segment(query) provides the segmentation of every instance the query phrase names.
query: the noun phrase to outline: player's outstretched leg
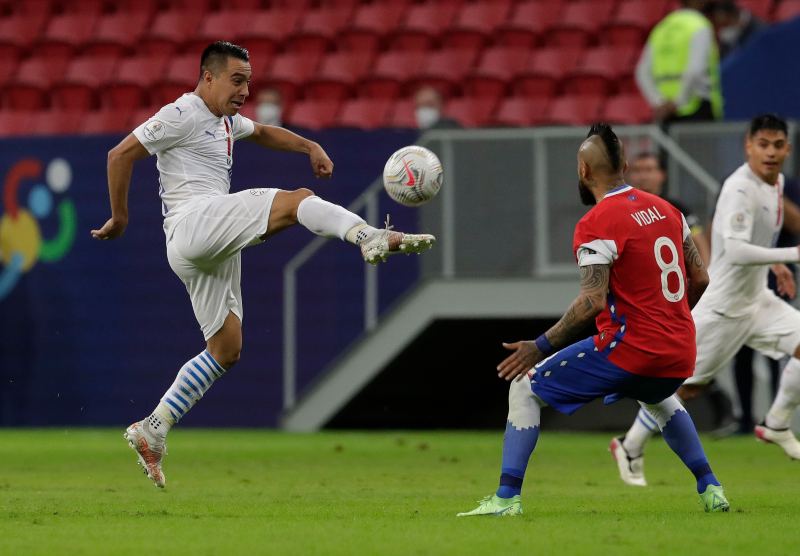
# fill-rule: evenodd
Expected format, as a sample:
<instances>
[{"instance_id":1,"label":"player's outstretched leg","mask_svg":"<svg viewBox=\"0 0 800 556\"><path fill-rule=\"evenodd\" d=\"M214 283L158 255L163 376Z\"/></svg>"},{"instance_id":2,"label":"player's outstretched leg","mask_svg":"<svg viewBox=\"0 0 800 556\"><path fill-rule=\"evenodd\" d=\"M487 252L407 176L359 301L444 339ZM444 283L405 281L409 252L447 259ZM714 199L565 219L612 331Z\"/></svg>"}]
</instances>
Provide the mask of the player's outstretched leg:
<instances>
[{"instance_id":1,"label":"player's outstretched leg","mask_svg":"<svg viewBox=\"0 0 800 556\"><path fill-rule=\"evenodd\" d=\"M787 364L782 373L778 393L765 418L764 423L755 427L755 434L758 440L779 445L789 457L800 460L800 444L790 428L792 416L800 403L800 360L793 356Z\"/></svg>"},{"instance_id":2,"label":"player's outstretched leg","mask_svg":"<svg viewBox=\"0 0 800 556\"><path fill-rule=\"evenodd\" d=\"M158 405L150 416L129 426L124 435L130 446L137 454L139 463L156 486L163 488L166 482L161 463L166 453L166 436L171 427L184 415L188 412L218 378L225 374L226 369L213 358L207 349L184 364L172 385L165 393Z\"/></svg>"},{"instance_id":3,"label":"player's outstretched leg","mask_svg":"<svg viewBox=\"0 0 800 556\"><path fill-rule=\"evenodd\" d=\"M296 206L296 221L314 233L324 237L336 237L359 246L364 260L370 264L377 264L384 261L391 255L420 253L431 248L435 241L435 237L429 234L409 234L392 230L387 221L386 229L377 229L367 224L362 218L340 206L324 200L314 195L308 190L297 190L303 194Z\"/></svg>"},{"instance_id":4,"label":"player's outstretched leg","mask_svg":"<svg viewBox=\"0 0 800 556\"><path fill-rule=\"evenodd\" d=\"M527 375L523 375L520 379L513 381L510 386L509 395L509 411L504 438L501 475L498 488L495 494L486 497L479 501L478 507L470 511L456 514L460 517L481 515L502 516L510 516L522 514L521 497L521 489L528 462L538 440L540 425L541 404L531 391L531 382Z\"/></svg>"},{"instance_id":5,"label":"player's outstretched leg","mask_svg":"<svg viewBox=\"0 0 800 556\"><path fill-rule=\"evenodd\" d=\"M644 447L648 439L659 431L658 424L655 420L645 409L641 408L632 426L624 436L612 438L608 448L617 464L621 479L628 485L637 486L646 486L647 484L644 473Z\"/></svg>"},{"instance_id":6,"label":"player's outstretched leg","mask_svg":"<svg viewBox=\"0 0 800 556\"><path fill-rule=\"evenodd\" d=\"M679 401L676 394L656 404L642 404L657 422L665 441L669 446L679 457L696 478L697 484L697 491L700 496L706 512L725 512L729 511L729 505L720 483L714 475L709 464L699 439L694 423Z\"/></svg>"}]
</instances>

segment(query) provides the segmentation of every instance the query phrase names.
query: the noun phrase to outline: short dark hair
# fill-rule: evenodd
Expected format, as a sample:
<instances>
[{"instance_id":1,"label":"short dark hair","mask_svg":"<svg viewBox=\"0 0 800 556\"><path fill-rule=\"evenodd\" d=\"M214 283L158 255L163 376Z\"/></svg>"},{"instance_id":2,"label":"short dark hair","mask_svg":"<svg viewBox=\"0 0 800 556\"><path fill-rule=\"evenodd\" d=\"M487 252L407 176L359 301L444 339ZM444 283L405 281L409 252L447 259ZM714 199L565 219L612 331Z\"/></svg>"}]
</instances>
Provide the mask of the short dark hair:
<instances>
[{"instance_id":1,"label":"short dark hair","mask_svg":"<svg viewBox=\"0 0 800 556\"><path fill-rule=\"evenodd\" d=\"M249 53L247 49L227 41L217 41L208 45L204 50L201 56L199 79L202 79L203 74L206 70L215 73L225 66L228 57L233 57L245 61L249 61Z\"/></svg>"},{"instance_id":2,"label":"short dark hair","mask_svg":"<svg viewBox=\"0 0 800 556\"><path fill-rule=\"evenodd\" d=\"M660 170L666 171L663 161L655 152L651 151L640 151L634 158L635 162L636 161L653 158L655 160Z\"/></svg>"},{"instance_id":3,"label":"short dark hair","mask_svg":"<svg viewBox=\"0 0 800 556\"><path fill-rule=\"evenodd\" d=\"M782 131L788 138L788 127L786 121L772 113L765 113L757 116L751 120L749 128L749 136L752 137L758 132L762 130Z\"/></svg>"},{"instance_id":4,"label":"short dark hair","mask_svg":"<svg viewBox=\"0 0 800 556\"><path fill-rule=\"evenodd\" d=\"M613 171L620 171L623 165L621 150L621 143L609 124L602 122L597 122L592 125L587 135L587 138L597 135L601 138L606 149L610 160Z\"/></svg>"}]
</instances>

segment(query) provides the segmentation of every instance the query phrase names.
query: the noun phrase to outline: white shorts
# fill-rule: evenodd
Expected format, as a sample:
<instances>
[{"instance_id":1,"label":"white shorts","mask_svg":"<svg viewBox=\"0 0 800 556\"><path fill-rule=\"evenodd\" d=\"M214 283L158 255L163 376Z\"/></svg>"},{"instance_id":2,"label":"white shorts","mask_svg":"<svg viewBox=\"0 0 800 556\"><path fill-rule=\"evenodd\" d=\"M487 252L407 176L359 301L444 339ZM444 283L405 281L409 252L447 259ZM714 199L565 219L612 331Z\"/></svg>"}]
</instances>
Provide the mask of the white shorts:
<instances>
[{"instance_id":1,"label":"white shorts","mask_svg":"<svg viewBox=\"0 0 800 556\"><path fill-rule=\"evenodd\" d=\"M250 245L261 243L267 230L271 208L277 189L249 189L237 193L199 199L181 211L187 213L171 227L167 241L167 255L170 266L185 285L191 300L195 316L207 341L221 328L229 312L233 312L242 321L243 311L240 282L241 278L241 250Z\"/></svg>"},{"instance_id":2,"label":"white shorts","mask_svg":"<svg viewBox=\"0 0 800 556\"><path fill-rule=\"evenodd\" d=\"M693 312L697 333L697 357L693 376L686 380L684 384L707 384L727 365L744 344L774 359L778 359L786 355L792 355L800 343L800 312L769 291L765 291L755 313L747 316L735 318L726 317L702 306L697 306Z\"/></svg>"}]
</instances>

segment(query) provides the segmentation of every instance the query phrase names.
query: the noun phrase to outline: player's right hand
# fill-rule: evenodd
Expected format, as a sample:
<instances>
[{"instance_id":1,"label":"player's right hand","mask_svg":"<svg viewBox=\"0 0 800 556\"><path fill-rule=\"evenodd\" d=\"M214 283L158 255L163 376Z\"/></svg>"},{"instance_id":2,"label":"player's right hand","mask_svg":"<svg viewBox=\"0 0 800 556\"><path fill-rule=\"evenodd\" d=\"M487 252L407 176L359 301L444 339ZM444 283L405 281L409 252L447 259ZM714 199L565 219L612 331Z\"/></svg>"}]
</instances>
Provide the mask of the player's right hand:
<instances>
[{"instance_id":1,"label":"player's right hand","mask_svg":"<svg viewBox=\"0 0 800 556\"><path fill-rule=\"evenodd\" d=\"M122 236L127 226L127 222L111 217L100 229L92 230L90 232L93 238L100 240L106 240L113 239Z\"/></svg>"}]
</instances>

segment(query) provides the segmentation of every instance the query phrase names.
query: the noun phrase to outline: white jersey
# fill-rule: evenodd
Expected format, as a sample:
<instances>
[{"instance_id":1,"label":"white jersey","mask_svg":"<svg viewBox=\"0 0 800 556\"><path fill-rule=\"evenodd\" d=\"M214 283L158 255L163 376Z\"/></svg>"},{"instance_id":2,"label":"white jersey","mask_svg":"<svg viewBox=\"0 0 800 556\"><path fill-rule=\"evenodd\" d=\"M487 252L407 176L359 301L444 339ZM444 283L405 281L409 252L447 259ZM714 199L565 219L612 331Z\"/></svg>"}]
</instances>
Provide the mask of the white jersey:
<instances>
[{"instance_id":1,"label":"white jersey","mask_svg":"<svg viewBox=\"0 0 800 556\"><path fill-rule=\"evenodd\" d=\"M703 308L728 317L739 317L753 314L760 302L759 297L769 292L767 285L768 265L735 265L725 249L725 239L743 240L753 245L768 248L773 247L783 224L783 198L784 176L780 175L776 185L770 185L759 178L751 169L748 163L739 167L724 183L716 207L712 229L712 254L709 269L710 285L699 301Z\"/></svg>"},{"instance_id":2,"label":"white jersey","mask_svg":"<svg viewBox=\"0 0 800 556\"><path fill-rule=\"evenodd\" d=\"M193 93L186 93L172 103L165 106L151 118L137 127L133 133L150 154L157 154L162 212L165 218L164 228L168 235L170 227L186 212L187 202L212 196L229 194L234 141L251 135L254 131L254 122L239 114L229 117L219 117L210 112L204 101Z\"/></svg>"}]
</instances>

